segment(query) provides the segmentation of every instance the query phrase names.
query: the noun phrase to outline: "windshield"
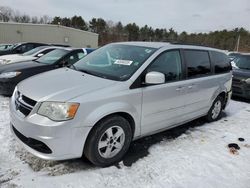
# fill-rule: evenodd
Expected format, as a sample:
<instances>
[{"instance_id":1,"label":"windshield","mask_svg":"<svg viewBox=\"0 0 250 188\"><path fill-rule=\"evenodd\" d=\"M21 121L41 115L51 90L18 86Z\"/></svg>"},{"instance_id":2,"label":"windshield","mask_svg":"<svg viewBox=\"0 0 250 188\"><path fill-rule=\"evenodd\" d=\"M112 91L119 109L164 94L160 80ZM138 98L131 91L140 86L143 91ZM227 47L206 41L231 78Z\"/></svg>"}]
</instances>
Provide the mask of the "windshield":
<instances>
[{"instance_id":1,"label":"windshield","mask_svg":"<svg viewBox=\"0 0 250 188\"><path fill-rule=\"evenodd\" d=\"M0 43L0 51L5 51L10 49L14 46L11 44L3 44L1 45Z\"/></svg>"},{"instance_id":2,"label":"windshield","mask_svg":"<svg viewBox=\"0 0 250 188\"><path fill-rule=\"evenodd\" d=\"M64 56L68 53L70 52L70 51L62 49L56 49L52 51L37 59L36 61L40 63L47 64L53 64L55 63Z\"/></svg>"},{"instance_id":3,"label":"windshield","mask_svg":"<svg viewBox=\"0 0 250 188\"><path fill-rule=\"evenodd\" d=\"M17 44L13 44L11 47L11 49L12 49L16 48L21 45L21 43L15 43Z\"/></svg>"},{"instance_id":4,"label":"windshield","mask_svg":"<svg viewBox=\"0 0 250 188\"><path fill-rule=\"evenodd\" d=\"M45 48L47 48L47 46L42 46L35 48L26 52L21 55L25 56L34 55L36 53Z\"/></svg>"},{"instance_id":5,"label":"windshield","mask_svg":"<svg viewBox=\"0 0 250 188\"><path fill-rule=\"evenodd\" d=\"M250 55L243 55L239 57L234 60L235 65L239 68L242 69L249 69L250 71Z\"/></svg>"},{"instance_id":6,"label":"windshield","mask_svg":"<svg viewBox=\"0 0 250 188\"><path fill-rule=\"evenodd\" d=\"M114 44L110 44L96 50L91 53L75 64L74 63L74 68L80 71L97 76L105 78L114 80L123 81L129 79L138 68L155 52L156 48L142 47L130 45Z\"/></svg>"}]
</instances>

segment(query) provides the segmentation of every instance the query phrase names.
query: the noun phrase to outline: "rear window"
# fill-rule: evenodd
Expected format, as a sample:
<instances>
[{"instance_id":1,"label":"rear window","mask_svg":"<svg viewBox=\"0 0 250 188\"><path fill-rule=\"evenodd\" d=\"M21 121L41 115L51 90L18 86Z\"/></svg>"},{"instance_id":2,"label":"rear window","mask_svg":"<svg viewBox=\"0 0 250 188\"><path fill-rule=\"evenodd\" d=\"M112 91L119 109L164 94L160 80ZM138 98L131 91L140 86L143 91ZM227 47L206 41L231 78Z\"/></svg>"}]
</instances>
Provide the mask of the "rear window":
<instances>
[{"instance_id":1,"label":"rear window","mask_svg":"<svg viewBox=\"0 0 250 188\"><path fill-rule=\"evenodd\" d=\"M225 73L230 72L231 68L232 70L231 66L230 61L227 55L223 53L214 51L211 51L211 59L214 65L214 70L216 74Z\"/></svg>"},{"instance_id":2,"label":"rear window","mask_svg":"<svg viewBox=\"0 0 250 188\"><path fill-rule=\"evenodd\" d=\"M187 69L187 74L188 78L191 78L200 77L211 73L211 67L210 62L209 55L207 51L193 50L184 50L185 57Z\"/></svg>"}]
</instances>

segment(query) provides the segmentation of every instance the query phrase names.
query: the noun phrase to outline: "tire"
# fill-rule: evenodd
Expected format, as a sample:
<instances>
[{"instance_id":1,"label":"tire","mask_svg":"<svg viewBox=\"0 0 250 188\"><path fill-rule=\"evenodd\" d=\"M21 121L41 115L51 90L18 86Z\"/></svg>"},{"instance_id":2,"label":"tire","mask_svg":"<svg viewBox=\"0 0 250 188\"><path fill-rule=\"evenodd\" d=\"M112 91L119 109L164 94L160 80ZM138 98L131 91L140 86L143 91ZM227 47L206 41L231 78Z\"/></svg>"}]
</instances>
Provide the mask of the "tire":
<instances>
[{"instance_id":1,"label":"tire","mask_svg":"<svg viewBox=\"0 0 250 188\"><path fill-rule=\"evenodd\" d=\"M96 124L90 133L85 144L84 153L87 159L94 164L102 167L109 166L120 161L127 151L130 145L132 138L132 134L131 127L128 121L124 118L120 116L116 115L114 116L110 116L102 120Z\"/></svg>"},{"instance_id":2,"label":"tire","mask_svg":"<svg viewBox=\"0 0 250 188\"><path fill-rule=\"evenodd\" d=\"M207 121L210 122L216 121L221 118L223 106L224 105L224 101L223 97L219 96L214 100L214 101L206 117Z\"/></svg>"}]
</instances>

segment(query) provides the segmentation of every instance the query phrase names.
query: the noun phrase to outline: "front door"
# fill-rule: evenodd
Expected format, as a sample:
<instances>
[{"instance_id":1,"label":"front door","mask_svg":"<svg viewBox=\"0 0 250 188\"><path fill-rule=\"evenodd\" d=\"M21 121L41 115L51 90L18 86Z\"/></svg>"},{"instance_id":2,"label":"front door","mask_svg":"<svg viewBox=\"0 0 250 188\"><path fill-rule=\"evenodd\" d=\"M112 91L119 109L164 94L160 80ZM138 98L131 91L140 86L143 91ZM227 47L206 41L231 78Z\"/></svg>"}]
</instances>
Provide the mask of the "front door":
<instances>
[{"instance_id":1,"label":"front door","mask_svg":"<svg viewBox=\"0 0 250 188\"><path fill-rule=\"evenodd\" d=\"M146 72L156 71L165 74L165 83L157 85L150 85L146 86L142 89L143 95L142 104L142 108L141 131L142 135L149 134L172 125L178 123L178 119L185 111L185 101L186 87L184 83L186 81L182 81L182 65L181 58L179 50L172 50L161 53L150 65L147 69Z\"/></svg>"}]
</instances>

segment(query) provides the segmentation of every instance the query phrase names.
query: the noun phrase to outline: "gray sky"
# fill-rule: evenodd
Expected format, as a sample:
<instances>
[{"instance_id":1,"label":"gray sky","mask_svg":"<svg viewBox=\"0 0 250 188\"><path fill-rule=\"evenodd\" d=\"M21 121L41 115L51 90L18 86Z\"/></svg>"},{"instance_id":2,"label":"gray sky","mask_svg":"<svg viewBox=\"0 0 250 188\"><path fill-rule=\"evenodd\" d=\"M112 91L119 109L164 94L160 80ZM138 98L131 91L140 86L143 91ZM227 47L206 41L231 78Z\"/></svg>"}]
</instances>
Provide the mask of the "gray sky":
<instances>
[{"instance_id":1,"label":"gray sky","mask_svg":"<svg viewBox=\"0 0 250 188\"><path fill-rule=\"evenodd\" d=\"M17 0L1 0L0 6L8 6L21 12L34 16L48 15L52 17L56 16L67 17L71 17L75 15L80 15L87 21L94 17L100 17L106 20L111 20L115 22L121 21L125 26L125 24L134 22L140 26L142 26L146 24L155 28L166 28L168 29L172 27L179 32L185 31L190 32L206 32L224 29L232 29L236 27L243 27L250 30L250 0L86 0Z\"/></svg>"}]
</instances>

